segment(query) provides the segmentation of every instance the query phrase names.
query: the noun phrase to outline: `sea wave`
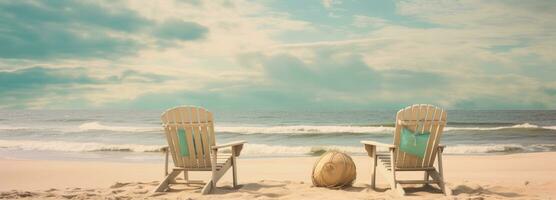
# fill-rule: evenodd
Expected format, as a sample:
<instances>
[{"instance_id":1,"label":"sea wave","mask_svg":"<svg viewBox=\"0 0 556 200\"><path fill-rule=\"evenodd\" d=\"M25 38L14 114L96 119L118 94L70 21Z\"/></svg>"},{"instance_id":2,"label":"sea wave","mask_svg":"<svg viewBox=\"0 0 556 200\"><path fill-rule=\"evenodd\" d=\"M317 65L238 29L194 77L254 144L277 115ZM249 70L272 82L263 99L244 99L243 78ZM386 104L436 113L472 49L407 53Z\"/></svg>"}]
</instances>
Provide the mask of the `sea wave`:
<instances>
[{"instance_id":1,"label":"sea wave","mask_svg":"<svg viewBox=\"0 0 556 200\"><path fill-rule=\"evenodd\" d=\"M14 130L21 130L30 129L27 127L19 126L5 125L1 125L0 123L0 130L5 130L9 131Z\"/></svg>"},{"instance_id":2,"label":"sea wave","mask_svg":"<svg viewBox=\"0 0 556 200\"><path fill-rule=\"evenodd\" d=\"M266 127L252 126L224 127L216 127L217 132L235 133L244 134L315 134L338 133L378 133L387 134L392 133L395 129L394 127L384 126L323 126L301 125L295 126L270 126ZM493 131L511 129L535 129L556 130L556 126L540 126L528 123L523 123L510 126L484 127L447 127L443 130L447 132L454 131Z\"/></svg>"},{"instance_id":3,"label":"sea wave","mask_svg":"<svg viewBox=\"0 0 556 200\"><path fill-rule=\"evenodd\" d=\"M109 151L132 152L156 152L161 150L162 145L152 145L130 144L108 144L104 143L84 142L53 141L45 141L23 140L0 140L0 149L19 150L51 151L74 152L92 152Z\"/></svg>"},{"instance_id":4,"label":"sea wave","mask_svg":"<svg viewBox=\"0 0 556 200\"><path fill-rule=\"evenodd\" d=\"M256 144L246 144L243 149L242 154L246 155L255 156L288 156L319 155L329 150L335 150L348 153L357 154L361 154L365 152L363 147L357 146L337 146L333 145L325 146L290 146L278 145Z\"/></svg>"},{"instance_id":5,"label":"sea wave","mask_svg":"<svg viewBox=\"0 0 556 200\"><path fill-rule=\"evenodd\" d=\"M253 125L245 126L217 126L214 127L216 132L242 134L336 134L341 133L364 134L391 134L396 128L389 126L362 126L340 125L302 125L280 126L257 126ZM47 130L52 132L67 133L76 133L92 131L104 131L124 133L151 132L162 132L162 127L158 126L150 126L140 125L136 126L128 125L110 125L96 121L70 126L59 126L55 127L51 126L46 127L36 126L20 126L4 125L0 124L0 131L29 130ZM556 130L556 126L542 126L526 123L512 125L488 127L482 126L463 126L447 127L443 130L448 133L455 131L494 131L515 129L546 130Z\"/></svg>"},{"instance_id":6,"label":"sea wave","mask_svg":"<svg viewBox=\"0 0 556 200\"><path fill-rule=\"evenodd\" d=\"M518 124L510 126L487 127L447 127L443 130L448 131L461 131L465 130L486 131L491 131L507 129L543 129L556 130L556 126L541 126L533 124L527 123L521 123L523 124Z\"/></svg>"},{"instance_id":7,"label":"sea wave","mask_svg":"<svg viewBox=\"0 0 556 200\"><path fill-rule=\"evenodd\" d=\"M537 152L556 151L556 144L534 144L530 145L514 144L482 144L480 145L459 145L447 146L444 152L450 154L470 154L493 153L514 153L533 152Z\"/></svg>"},{"instance_id":8,"label":"sea wave","mask_svg":"<svg viewBox=\"0 0 556 200\"><path fill-rule=\"evenodd\" d=\"M334 150L357 155L367 154L362 146L336 146L332 145L328 146L287 146L277 145L255 144L246 144L246 146L242 152L243 155L277 156L300 155L319 155L329 150ZM556 151L556 144L535 144L531 145L511 144L484 144L480 145L459 145L447 146L444 152L448 154L477 154L500 153L511 153L534 152ZM378 151L388 151L384 148L379 148Z\"/></svg>"},{"instance_id":9,"label":"sea wave","mask_svg":"<svg viewBox=\"0 0 556 200\"><path fill-rule=\"evenodd\" d=\"M67 133L76 132L99 131L124 132L145 132L162 131L162 127L132 126L128 126L106 125L97 121L92 122L88 122L77 125L70 126L66 125L60 125L56 126L52 125L47 125L39 126L41 125L29 126L24 126L4 125L0 124L0 131L14 131L21 130L38 131L42 131L46 130L52 132Z\"/></svg>"},{"instance_id":10,"label":"sea wave","mask_svg":"<svg viewBox=\"0 0 556 200\"><path fill-rule=\"evenodd\" d=\"M0 140L0 149L36 151L50 151L73 152L159 152L164 145L121 144L112 144L89 142L48 141L20 140ZM272 145L266 144L246 144L242 152L243 155L259 157L276 156L298 156L319 155L330 150L335 150L355 155L362 155L367 154L362 146L349 146L327 145L299 146ZM484 144L476 145L466 144L464 145L448 145L444 152L448 154L478 154L501 153L513 153L536 152L556 151L556 144L534 144L530 145L516 144ZM379 148L379 152L388 150ZM221 152L226 153L229 149L225 149Z\"/></svg>"},{"instance_id":11,"label":"sea wave","mask_svg":"<svg viewBox=\"0 0 556 200\"><path fill-rule=\"evenodd\" d=\"M246 134L305 134L328 133L388 133L393 131L395 129L392 127L376 126L323 126L301 125L295 126L271 126L265 127L249 126L227 127L215 127L215 130L218 132L237 133Z\"/></svg>"},{"instance_id":12,"label":"sea wave","mask_svg":"<svg viewBox=\"0 0 556 200\"><path fill-rule=\"evenodd\" d=\"M159 131L163 129L160 127L152 127L132 126L124 126L106 125L99 123L101 122L89 122L81 124L78 128L78 131L84 132L82 131L101 130L107 131L124 132L144 132Z\"/></svg>"}]
</instances>

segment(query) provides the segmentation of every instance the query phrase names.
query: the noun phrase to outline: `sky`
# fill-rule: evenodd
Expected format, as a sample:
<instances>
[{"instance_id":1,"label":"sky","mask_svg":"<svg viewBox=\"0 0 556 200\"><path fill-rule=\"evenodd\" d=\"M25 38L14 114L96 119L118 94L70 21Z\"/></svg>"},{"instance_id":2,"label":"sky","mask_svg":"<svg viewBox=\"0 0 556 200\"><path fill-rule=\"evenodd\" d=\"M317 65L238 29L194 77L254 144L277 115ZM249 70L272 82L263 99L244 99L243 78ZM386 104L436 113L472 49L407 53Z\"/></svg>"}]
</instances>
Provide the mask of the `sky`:
<instances>
[{"instance_id":1,"label":"sky","mask_svg":"<svg viewBox=\"0 0 556 200\"><path fill-rule=\"evenodd\" d=\"M307 0L261 0L257 1L183 0L153 1L132 0L80 1L58 0L36 1L0 1L0 109L160 109L181 105L198 105L211 109L256 110L398 109L416 103L427 103L450 109L556 109L556 1L492 0L488 1L418 0L383 1L379 0Z\"/></svg>"}]
</instances>

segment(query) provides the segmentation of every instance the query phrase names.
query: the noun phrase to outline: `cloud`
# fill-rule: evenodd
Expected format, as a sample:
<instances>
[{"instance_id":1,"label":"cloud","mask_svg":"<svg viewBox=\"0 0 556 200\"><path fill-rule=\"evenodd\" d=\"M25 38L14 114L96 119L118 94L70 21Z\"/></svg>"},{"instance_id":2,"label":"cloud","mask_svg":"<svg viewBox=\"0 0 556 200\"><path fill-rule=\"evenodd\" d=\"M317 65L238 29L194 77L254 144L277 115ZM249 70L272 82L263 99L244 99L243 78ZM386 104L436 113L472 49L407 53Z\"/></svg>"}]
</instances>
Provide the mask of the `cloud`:
<instances>
[{"instance_id":1,"label":"cloud","mask_svg":"<svg viewBox=\"0 0 556 200\"><path fill-rule=\"evenodd\" d=\"M10 71L0 71L0 87L2 91L11 90L16 90L21 88L36 87L45 87L49 85L69 85L76 84L80 85L89 84L111 84L127 82L143 82L156 83L171 79L171 78L163 75L155 74L149 74L131 70L125 70L118 75L104 76L93 76L90 70L84 67L62 68L48 68L39 66Z\"/></svg>"},{"instance_id":2,"label":"cloud","mask_svg":"<svg viewBox=\"0 0 556 200\"><path fill-rule=\"evenodd\" d=\"M140 49L149 48L154 40L194 40L204 38L208 32L208 28L197 23L173 18L159 22L146 18L137 12L119 4L111 5L104 5L100 2L80 1L67 1L27 1L5 2L0 3L0 44L0 58L33 59L44 59L99 58L114 59L136 54Z\"/></svg>"},{"instance_id":3,"label":"cloud","mask_svg":"<svg viewBox=\"0 0 556 200\"><path fill-rule=\"evenodd\" d=\"M291 54L308 63L321 62L342 66L336 62L331 62L331 58L343 57L362 60L363 65L374 71L377 88L365 95L365 92L348 92L339 94L352 99L357 99L367 102L351 104L364 107L401 106L418 102L434 104L449 108L471 109L474 105L476 109L502 109L553 108L555 98L547 93L545 88L555 82L541 74L556 74L556 69L548 67L551 63L537 64L544 63L533 57L513 57L513 50L505 51L493 50L491 47L503 44L512 44L520 40L509 37L495 38L497 39L485 38L480 34L448 28L420 29L390 25L375 31L367 38L361 39L303 43L277 46L266 54ZM290 71L294 74L307 74L302 71L291 69L296 63L288 63L283 71ZM325 65L317 64L309 69L326 69ZM510 49L520 49L524 45L512 45ZM324 88L328 86L324 83L317 83ZM536 64L525 66L526 62ZM296 84L303 88L307 87L302 84ZM354 82L364 83L363 79Z\"/></svg>"},{"instance_id":4,"label":"cloud","mask_svg":"<svg viewBox=\"0 0 556 200\"><path fill-rule=\"evenodd\" d=\"M133 39L109 33L112 31L123 32L135 31L151 23L128 9L109 10L96 4L86 3L82 1L14 1L0 3L0 44L0 58L31 58L68 57L112 57L134 53L141 44Z\"/></svg>"},{"instance_id":5,"label":"cloud","mask_svg":"<svg viewBox=\"0 0 556 200\"><path fill-rule=\"evenodd\" d=\"M195 104L220 109L261 109L265 110L313 108L333 109L353 107L355 103L360 108L368 105L366 96L371 94L380 87L381 78L379 73L364 64L360 58L350 56L346 57L322 57L322 61L311 63L305 62L294 56L285 54L269 55L254 54L244 57L251 65L245 66L261 72L260 77L249 80L230 80L220 79L204 85L200 88L191 90L181 90L173 92L157 92L145 94L129 102L114 102L113 106L131 106L144 105L150 108L158 109L177 104ZM153 98L155 96L165 98Z\"/></svg>"},{"instance_id":6,"label":"cloud","mask_svg":"<svg viewBox=\"0 0 556 200\"><path fill-rule=\"evenodd\" d=\"M79 99L83 102L82 106L89 106L96 100L86 98L86 93L92 94L105 92L102 88L110 87L114 85L141 84L152 84L161 83L173 78L157 74L147 74L135 71L129 70L124 71L117 75L101 77L92 75L91 71L84 67L64 68L31 67L12 71L0 71L0 101L3 105L0 107L33 107L39 103L49 105L63 105L64 101ZM15 97L18 101L13 101Z\"/></svg>"},{"instance_id":7,"label":"cloud","mask_svg":"<svg viewBox=\"0 0 556 200\"><path fill-rule=\"evenodd\" d=\"M396 109L412 103L429 103L455 109L490 108L556 108L556 84L554 80L556 56L555 14L551 12L556 4L548 1L532 1L525 3L517 1L430 1L407 0L392 2L375 1L361 2L344 1L341 5L335 1L322 1L302 4L283 1L224 1L112 1L24 1L0 2L0 84L0 102L3 107L42 108L106 108L115 107L138 108L163 108L185 103L217 108L238 109Z\"/></svg>"},{"instance_id":8,"label":"cloud","mask_svg":"<svg viewBox=\"0 0 556 200\"><path fill-rule=\"evenodd\" d=\"M388 22L389 21L382 18L365 16L363 15L355 15L353 21L353 25L356 27L362 28L367 27L380 27L386 25Z\"/></svg>"},{"instance_id":9,"label":"cloud","mask_svg":"<svg viewBox=\"0 0 556 200\"><path fill-rule=\"evenodd\" d=\"M360 58L354 57L340 58L337 60L320 55L318 61L313 63L305 63L298 58L288 55L274 55L269 57L265 57L261 63L264 68L265 75L271 80L274 85L283 85L287 88L301 89L311 91L333 90L337 92L368 91L377 88L376 84L380 83L376 72L365 64Z\"/></svg>"},{"instance_id":10,"label":"cloud","mask_svg":"<svg viewBox=\"0 0 556 200\"><path fill-rule=\"evenodd\" d=\"M113 8L105 7L100 4L83 1L78 2L65 0L59 1L27 1L5 2L0 4L3 18L15 20L26 23L29 25L42 24L57 23L69 25L94 26L98 28L106 28L114 30L130 32L138 30L151 23L150 21L142 17L132 10L120 7Z\"/></svg>"},{"instance_id":11,"label":"cloud","mask_svg":"<svg viewBox=\"0 0 556 200\"><path fill-rule=\"evenodd\" d=\"M553 11L556 7L553 2L541 0L534 0L526 2L513 0L509 1L488 1L490 2L474 1L440 0L431 1L421 0L403 0L398 2L397 7L398 12L403 15L407 15L431 22L444 25L451 27L473 26L474 27L486 27L499 26L499 28L511 28L517 31L520 27L535 26L542 24L554 24L551 19L556 16Z\"/></svg>"},{"instance_id":12,"label":"cloud","mask_svg":"<svg viewBox=\"0 0 556 200\"><path fill-rule=\"evenodd\" d=\"M174 39L187 41L188 40L194 40L204 38L208 32L208 28L205 27L197 23L193 22L189 22L175 19L170 19L172 20L167 20L160 24L154 32L156 36L160 38L173 40Z\"/></svg>"},{"instance_id":13,"label":"cloud","mask_svg":"<svg viewBox=\"0 0 556 200\"><path fill-rule=\"evenodd\" d=\"M53 85L58 84L62 85L67 84L87 84L98 83L99 81L88 76L84 68L64 69L51 69L40 67L34 67L30 68L22 69L14 71L8 71L0 72L0 91L5 92L12 90L19 90L29 88L44 87L48 85Z\"/></svg>"},{"instance_id":14,"label":"cloud","mask_svg":"<svg viewBox=\"0 0 556 200\"><path fill-rule=\"evenodd\" d=\"M194 104L219 109L287 110L296 109L323 109L327 110L342 109L368 109L372 108L393 109L415 101L431 103L439 103L438 94L443 94L442 90L432 90L431 85L438 89L440 85L445 85L449 82L438 74L403 70L394 70L378 71L365 64L362 57L352 54L343 54L339 51L332 50L314 51L318 58L314 61L305 61L295 55L281 53L273 54L257 54L243 55L243 59L246 66L254 70L260 70L261 76L253 79L240 81L234 80L215 82L205 85L201 88L192 90L182 90L171 93L166 92L145 94L130 102L125 103L121 102L114 104L120 106L127 106L146 105L150 108L160 109L177 104ZM423 96L415 96L415 94L423 94Z\"/></svg>"}]
</instances>

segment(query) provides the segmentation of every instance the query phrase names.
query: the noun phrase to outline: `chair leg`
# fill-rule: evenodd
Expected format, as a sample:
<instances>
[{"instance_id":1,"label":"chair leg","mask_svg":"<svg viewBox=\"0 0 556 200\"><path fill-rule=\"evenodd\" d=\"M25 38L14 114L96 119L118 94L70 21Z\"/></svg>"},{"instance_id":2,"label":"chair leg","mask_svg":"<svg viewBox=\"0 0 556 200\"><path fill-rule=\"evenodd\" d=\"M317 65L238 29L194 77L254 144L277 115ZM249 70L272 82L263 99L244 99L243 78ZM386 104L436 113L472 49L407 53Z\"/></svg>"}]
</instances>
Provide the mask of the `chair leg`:
<instances>
[{"instance_id":1,"label":"chair leg","mask_svg":"<svg viewBox=\"0 0 556 200\"><path fill-rule=\"evenodd\" d=\"M169 185L169 183L173 182L174 178L178 176L180 172L184 171L182 170L178 170L174 169L171 173L167 175L163 181L159 183L159 185L155 188L154 192L165 192Z\"/></svg>"},{"instance_id":2,"label":"chair leg","mask_svg":"<svg viewBox=\"0 0 556 200\"><path fill-rule=\"evenodd\" d=\"M391 189L395 191L401 196L405 196L405 191L401 184L396 180L396 175L394 171L391 175L392 175L392 180L393 178Z\"/></svg>"},{"instance_id":3,"label":"chair leg","mask_svg":"<svg viewBox=\"0 0 556 200\"><path fill-rule=\"evenodd\" d=\"M184 180L187 184L189 182L188 171L184 170L183 172L184 176Z\"/></svg>"},{"instance_id":4,"label":"chair leg","mask_svg":"<svg viewBox=\"0 0 556 200\"><path fill-rule=\"evenodd\" d=\"M206 184L203 188L201 192L203 195L211 193L214 188L216 187L216 183L220 177L219 178L219 174L215 171L212 171L212 175L211 178ZM224 170L226 169L222 169L220 170ZM213 169L215 169L214 167Z\"/></svg>"},{"instance_id":5,"label":"chair leg","mask_svg":"<svg viewBox=\"0 0 556 200\"><path fill-rule=\"evenodd\" d=\"M218 150L216 149L212 149L211 156L211 163L212 173L211 180L203 187L202 192L203 195L206 194L210 193L213 188L215 187L216 179L216 168L217 154Z\"/></svg>"},{"instance_id":6,"label":"chair leg","mask_svg":"<svg viewBox=\"0 0 556 200\"><path fill-rule=\"evenodd\" d=\"M429 175L428 171L424 171L424 181L429 181ZM425 183L424 186L428 185L428 183Z\"/></svg>"},{"instance_id":7,"label":"chair leg","mask_svg":"<svg viewBox=\"0 0 556 200\"><path fill-rule=\"evenodd\" d=\"M395 189L397 187L396 174L396 165L395 160L394 153L392 150L390 153L391 165L391 169L392 185L393 185L392 189Z\"/></svg>"},{"instance_id":8,"label":"chair leg","mask_svg":"<svg viewBox=\"0 0 556 200\"><path fill-rule=\"evenodd\" d=\"M383 175L387 182L390 186L391 190L396 192L400 195L403 196L405 195L405 191L401 184L396 181L396 177L394 169L389 169L382 161L378 161L377 168L380 168L380 171ZM392 166L395 166L393 163Z\"/></svg>"},{"instance_id":9,"label":"chair leg","mask_svg":"<svg viewBox=\"0 0 556 200\"><path fill-rule=\"evenodd\" d=\"M398 182L396 176L396 159L395 150L391 149L390 151L391 167L391 171L392 181L391 185L393 186L390 188L396 191L402 196L404 196L405 195L405 191L401 184L399 183Z\"/></svg>"},{"instance_id":10,"label":"chair leg","mask_svg":"<svg viewBox=\"0 0 556 200\"><path fill-rule=\"evenodd\" d=\"M213 180L210 180L202 189L201 193L204 195L210 193L214 185Z\"/></svg>"},{"instance_id":11,"label":"chair leg","mask_svg":"<svg viewBox=\"0 0 556 200\"><path fill-rule=\"evenodd\" d=\"M372 167L371 181L371 185L372 189L376 189L376 176L377 160L377 156L375 151L374 150L373 157L373 163L371 167Z\"/></svg>"},{"instance_id":12,"label":"chair leg","mask_svg":"<svg viewBox=\"0 0 556 200\"><path fill-rule=\"evenodd\" d=\"M451 195L451 190L447 190L444 179L443 175L443 171L442 160L441 152L440 152L437 154L438 158L437 164L438 168L438 171L436 170L429 171L429 174L433 180L437 182L438 185L442 191L444 195Z\"/></svg>"},{"instance_id":13,"label":"chair leg","mask_svg":"<svg viewBox=\"0 0 556 200\"><path fill-rule=\"evenodd\" d=\"M168 171L169 155L168 149L166 149L164 150L165 154L165 165L164 176L167 176L169 174Z\"/></svg>"},{"instance_id":14,"label":"chair leg","mask_svg":"<svg viewBox=\"0 0 556 200\"><path fill-rule=\"evenodd\" d=\"M237 188L238 185L237 180L237 168L236 159L235 155L232 155L232 159L233 181L233 187L236 188Z\"/></svg>"},{"instance_id":15,"label":"chair leg","mask_svg":"<svg viewBox=\"0 0 556 200\"><path fill-rule=\"evenodd\" d=\"M443 174L442 157L442 152L438 152L437 154L438 164L439 176L439 180L438 184L444 195L447 195L447 191L446 191L444 179Z\"/></svg>"},{"instance_id":16,"label":"chair leg","mask_svg":"<svg viewBox=\"0 0 556 200\"><path fill-rule=\"evenodd\" d=\"M447 195L447 193L445 183L443 179L443 177L441 177L439 182L438 185L442 191L443 194L446 195Z\"/></svg>"}]
</instances>

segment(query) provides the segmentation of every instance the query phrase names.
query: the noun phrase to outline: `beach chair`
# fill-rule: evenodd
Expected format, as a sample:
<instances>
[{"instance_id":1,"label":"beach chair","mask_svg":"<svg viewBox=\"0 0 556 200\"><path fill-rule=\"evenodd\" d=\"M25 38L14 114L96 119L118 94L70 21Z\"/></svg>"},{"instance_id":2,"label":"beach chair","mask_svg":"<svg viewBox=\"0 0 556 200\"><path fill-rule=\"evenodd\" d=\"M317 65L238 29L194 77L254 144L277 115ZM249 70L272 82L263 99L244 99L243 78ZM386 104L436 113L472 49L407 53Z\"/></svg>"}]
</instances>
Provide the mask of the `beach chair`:
<instances>
[{"instance_id":1,"label":"beach chair","mask_svg":"<svg viewBox=\"0 0 556 200\"><path fill-rule=\"evenodd\" d=\"M431 105L421 104L417 104L405 108L397 112L396 118L394 138L393 144L386 144L373 141L360 141L364 145L367 152L373 161L371 179L371 187L375 189L376 168L378 167L388 182L392 190L396 191L403 196L405 191L401 184L437 184L445 195L446 193L446 188L444 180L442 164L442 154L444 146L440 144L440 140L443 130L446 125L446 120L447 114L445 110ZM397 180L397 173L402 171L424 171L424 176L423 180ZM389 152L377 152L377 147L386 148ZM435 158L437 158L437 167L434 166ZM428 180L430 176L433 180Z\"/></svg>"},{"instance_id":2,"label":"beach chair","mask_svg":"<svg viewBox=\"0 0 556 200\"><path fill-rule=\"evenodd\" d=\"M165 153L165 179L156 187L154 192L164 192L169 188L169 184L173 184L177 183L175 179L180 173L184 172L184 179L186 184L198 183L203 184L203 181L194 181L188 179L188 171L208 171L212 172L212 177L204 186L201 190L202 194L208 194L215 187L217 182L226 172L231 166L233 169L233 187L237 188L237 166L236 159L240 154L245 141L238 141L220 145L216 145L214 132L213 115L203 108L190 106L183 106L169 109L163 113L161 117L164 130L169 147L162 148ZM168 162L169 153L171 154L175 168L168 174ZM229 154L218 153L222 148L230 148Z\"/></svg>"}]
</instances>

